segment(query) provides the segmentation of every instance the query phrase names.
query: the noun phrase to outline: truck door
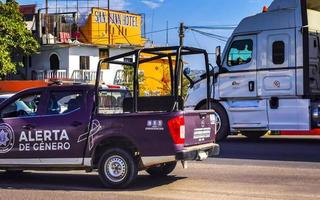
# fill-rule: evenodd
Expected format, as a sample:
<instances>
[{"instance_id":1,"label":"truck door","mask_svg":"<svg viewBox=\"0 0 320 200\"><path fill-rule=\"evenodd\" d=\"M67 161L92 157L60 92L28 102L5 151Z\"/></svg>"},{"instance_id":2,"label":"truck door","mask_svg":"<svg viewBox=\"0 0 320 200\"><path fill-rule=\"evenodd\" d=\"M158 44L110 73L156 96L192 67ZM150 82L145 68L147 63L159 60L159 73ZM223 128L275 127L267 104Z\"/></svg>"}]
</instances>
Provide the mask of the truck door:
<instances>
[{"instance_id":1,"label":"truck door","mask_svg":"<svg viewBox=\"0 0 320 200\"><path fill-rule=\"evenodd\" d=\"M256 35L248 35L246 36L239 36L234 38L226 52L225 58L224 59L223 66L228 72L219 75L219 94L221 98L256 97L257 93L256 86L256 56L257 52L256 47L257 46Z\"/></svg>"},{"instance_id":2,"label":"truck door","mask_svg":"<svg viewBox=\"0 0 320 200\"><path fill-rule=\"evenodd\" d=\"M78 142L79 137L87 131L90 114L88 113L89 105L85 103L85 95L83 90L63 90L49 90L47 101L45 108L45 115L42 116L42 124L39 128L43 133L43 144L39 144L39 147L42 152L41 158L41 162L50 165L59 165L63 164L68 165L80 165L84 162L83 157L86 145L86 142ZM46 158L50 157L50 159Z\"/></svg>"},{"instance_id":3,"label":"truck door","mask_svg":"<svg viewBox=\"0 0 320 200\"><path fill-rule=\"evenodd\" d=\"M310 125L309 103L305 99L293 98L297 96L299 92L297 88L299 88L303 81L298 81L303 69L302 66L298 66L296 55L298 55L299 50L296 46L295 37L295 29L285 29L281 30L265 31L258 35L258 41L262 51L258 51L258 57L262 59L258 63L258 71L257 76L258 88L258 97L261 99L265 99L267 107L269 129L274 130L308 130Z\"/></svg>"},{"instance_id":4,"label":"truck door","mask_svg":"<svg viewBox=\"0 0 320 200\"><path fill-rule=\"evenodd\" d=\"M225 73L219 74L219 78L218 82L219 86L219 95L223 100L223 104L228 113L231 128L234 130L242 130L246 129L251 130L255 129L258 130L267 130L267 122L266 103L257 98L257 45L257 35L246 35L244 36L237 36L233 38L229 46L226 50L223 65L227 72Z\"/></svg>"},{"instance_id":5,"label":"truck door","mask_svg":"<svg viewBox=\"0 0 320 200\"><path fill-rule=\"evenodd\" d=\"M273 31L265 31L260 34L258 38L261 49L258 53L258 57L262 59L258 63L258 71L257 75L258 83L258 96L263 97L296 96L296 70L300 70L296 67L295 52L295 34L294 30L275 30Z\"/></svg>"},{"instance_id":6,"label":"truck door","mask_svg":"<svg viewBox=\"0 0 320 200\"><path fill-rule=\"evenodd\" d=\"M35 140L34 132L35 128L39 126L41 121L41 112L42 102L43 96L41 92L31 92L22 94L11 100L10 99L8 103L4 102L4 107L0 111L0 164L7 165L35 165L40 164L39 153L41 153L33 148L33 143Z\"/></svg>"}]
</instances>

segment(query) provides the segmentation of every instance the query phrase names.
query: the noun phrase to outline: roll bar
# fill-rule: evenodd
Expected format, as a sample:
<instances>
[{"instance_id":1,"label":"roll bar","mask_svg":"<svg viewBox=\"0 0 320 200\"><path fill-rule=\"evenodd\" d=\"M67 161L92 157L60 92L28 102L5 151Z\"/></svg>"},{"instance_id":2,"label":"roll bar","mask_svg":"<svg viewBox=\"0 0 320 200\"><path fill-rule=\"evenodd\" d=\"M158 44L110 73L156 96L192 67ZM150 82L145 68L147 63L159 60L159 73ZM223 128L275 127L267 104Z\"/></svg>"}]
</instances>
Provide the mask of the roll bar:
<instances>
[{"instance_id":1,"label":"roll bar","mask_svg":"<svg viewBox=\"0 0 320 200\"><path fill-rule=\"evenodd\" d=\"M207 108L210 109L211 107L210 96L211 98L211 91L210 82L211 78L209 74L209 61L208 54L206 50L192 47L180 46L171 46L167 47L145 48L134 50L130 52L118 55L108 58L100 60L98 64L96 76L95 89L95 94L96 98L95 104L96 104L95 108L98 107L99 85L100 76L101 72L101 65L104 63L123 65L129 66L133 67L134 71L133 90L133 112L138 112L138 95L139 86L138 73L139 65L145 63L153 61L159 59L164 58L168 58L169 65L171 78L171 86L172 90L171 95L174 96L175 104L171 111L177 111L179 108L179 83L182 79L183 73L183 65L182 56L187 55L204 54L207 82ZM126 57L132 57L134 58L132 62L122 61L118 60ZM142 58L140 54L145 53L151 55L150 57L146 58ZM173 65L172 61L172 57L175 57L175 68Z\"/></svg>"}]
</instances>

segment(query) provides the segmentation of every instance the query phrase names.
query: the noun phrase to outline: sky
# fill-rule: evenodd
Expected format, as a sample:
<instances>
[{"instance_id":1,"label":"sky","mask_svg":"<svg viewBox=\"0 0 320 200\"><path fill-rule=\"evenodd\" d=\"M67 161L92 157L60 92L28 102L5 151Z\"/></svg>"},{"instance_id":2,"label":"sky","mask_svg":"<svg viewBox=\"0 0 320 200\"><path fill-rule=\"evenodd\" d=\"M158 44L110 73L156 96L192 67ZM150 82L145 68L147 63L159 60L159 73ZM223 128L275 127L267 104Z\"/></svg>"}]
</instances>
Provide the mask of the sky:
<instances>
[{"instance_id":1,"label":"sky","mask_svg":"<svg viewBox=\"0 0 320 200\"><path fill-rule=\"evenodd\" d=\"M152 40L155 45L166 45L166 31L151 34L150 32L166 29L167 23L169 28L174 28L179 26L179 23L183 22L187 26L207 26L228 25L232 25L236 26L244 17L256 14L262 11L264 5L269 6L272 0L110 0L110 5L111 9L123 10L127 10L133 13L144 13L146 17L146 30L148 39ZM214 52L216 46L224 46L226 43L200 34L190 30L187 30L185 36L185 46L192 46L205 49L210 53ZM178 29L173 29L169 31L169 45L179 45ZM232 31L220 30L200 30L228 37L231 35ZM17 0L21 4L30 4L35 3L44 5L42 0ZM107 6L107 0L100 0L100 6ZM97 0L89 0L93 2L97 2ZM55 2L55 0L51 0L51 2ZM84 0L80 0L85 4Z\"/></svg>"}]
</instances>

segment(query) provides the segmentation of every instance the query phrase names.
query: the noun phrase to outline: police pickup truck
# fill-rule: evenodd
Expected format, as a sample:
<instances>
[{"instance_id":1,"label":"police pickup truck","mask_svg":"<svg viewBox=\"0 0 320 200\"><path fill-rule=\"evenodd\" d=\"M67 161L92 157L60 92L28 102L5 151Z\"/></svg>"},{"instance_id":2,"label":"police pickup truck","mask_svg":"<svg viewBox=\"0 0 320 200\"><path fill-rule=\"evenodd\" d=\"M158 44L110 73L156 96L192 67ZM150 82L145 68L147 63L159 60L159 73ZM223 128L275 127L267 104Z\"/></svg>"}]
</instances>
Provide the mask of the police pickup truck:
<instances>
[{"instance_id":1,"label":"police pickup truck","mask_svg":"<svg viewBox=\"0 0 320 200\"><path fill-rule=\"evenodd\" d=\"M219 153L219 146L214 143L216 128L216 120L211 111L183 111L180 105L181 98L177 96L178 92L176 84L172 84L174 91L171 96L139 97L137 93L137 79L135 79L133 94L124 91L117 87L106 89L101 88L101 84L91 85L68 85L34 88L23 91L14 95L0 104L0 169L9 171L34 170L84 170L88 171L97 170L104 185L113 188L122 188L128 186L135 178L139 170L146 170L150 175L163 176L172 172L176 165L177 161L196 160L202 160ZM166 49L157 49L152 53L169 57L176 48ZM104 62L118 62L119 58L129 56L125 54L107 60ZM172 76L177 76L172 80L180 82L176 71L179 67L173 68ZM193 51L179 48L180 52L193 53ZM97 77L100 77L99 72L101 63L100 61ZM137 51L133 51L131 55L138 55Z\"/></svg>"}]
</instances>

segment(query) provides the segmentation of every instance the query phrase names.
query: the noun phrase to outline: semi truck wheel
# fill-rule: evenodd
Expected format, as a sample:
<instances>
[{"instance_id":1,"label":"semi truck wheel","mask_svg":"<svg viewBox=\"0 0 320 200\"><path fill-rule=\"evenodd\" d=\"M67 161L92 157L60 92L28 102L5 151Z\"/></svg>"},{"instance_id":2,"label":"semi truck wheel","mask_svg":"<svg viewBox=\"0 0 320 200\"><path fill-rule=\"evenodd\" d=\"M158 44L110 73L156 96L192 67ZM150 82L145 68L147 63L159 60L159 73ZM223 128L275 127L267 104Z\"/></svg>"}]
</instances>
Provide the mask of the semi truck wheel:
<instances>
[{"instance_id":1,"label":"semi truck wheel","mask_svg":"<svg viewBox=\"0 0 320 200\"><path fill-rule=\"evenodd\" d=\"M165 163L155 167L152 167L146 170L146 172L153 176L166 176L172 172L175 168L177 163L176 161L173 162Z\"/></svg>"},{"instance_id":2,"label":"semi truck wheel","mask_svg":"<svg viewBox=\"0 0 320 200\"><path fill-rule=\"evenodd\" d=\"M229 135L230 131L229 124L229 120L227 114L224 109L220 104L212 102L212 109L214 109L217 122L217 129L216 142L222 141L223 140ZM197 109L198 110L205 110L207 109L206 104L204 104Z\"/></svg>"},{"instance_id":3,"label":"semi truck wheel","mask_svg":"<svg viewBox=\"0 0 320 200\"><path fill-rule=\"evenodd\" d=\"M241 131L241 134L245 136L249 139L257 139L261 137L266 134L266 131Z\"/></svg>"},{"instance_id":4,"label":"semi truck wheel","mask_svg":"<svg viewBox=\"0 0 320 200\"><path fill-rule=\"evenodd\" d=\"M111 188L124 188L128 186L136 178L138 171L137 163L133 156L125 150L118 148L111 148L104 153L99 162L99 166L98 170L100 179L105 186Z\"/></svg>"}]
</instances>

